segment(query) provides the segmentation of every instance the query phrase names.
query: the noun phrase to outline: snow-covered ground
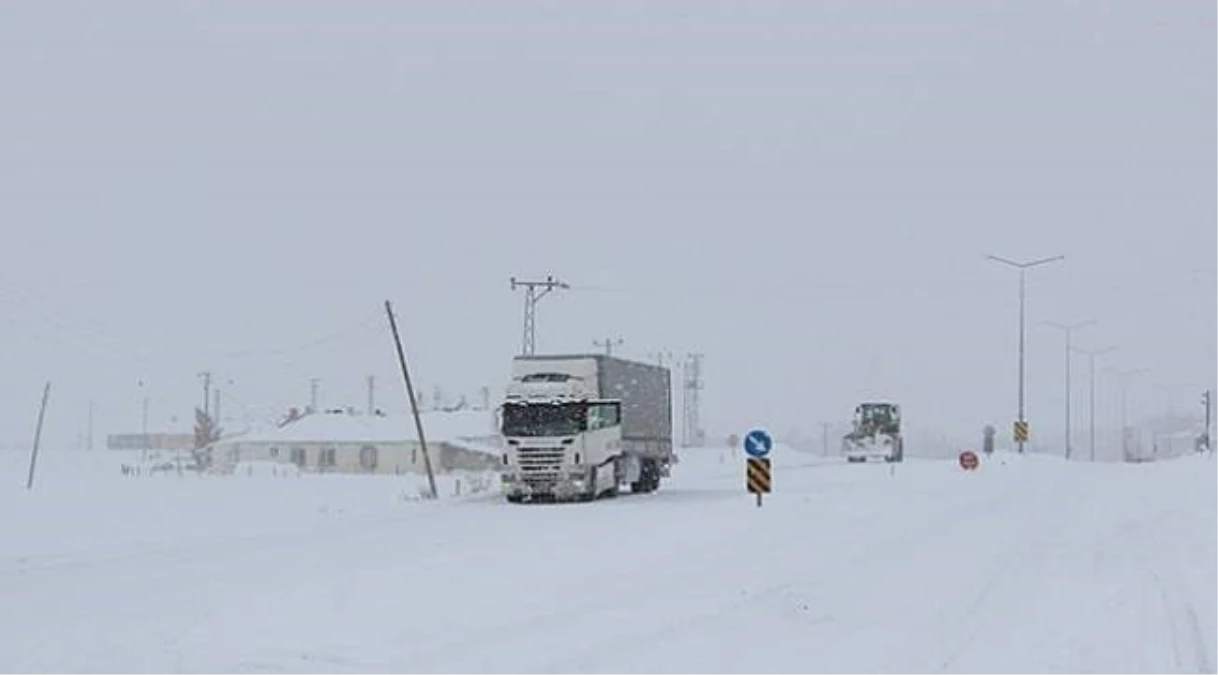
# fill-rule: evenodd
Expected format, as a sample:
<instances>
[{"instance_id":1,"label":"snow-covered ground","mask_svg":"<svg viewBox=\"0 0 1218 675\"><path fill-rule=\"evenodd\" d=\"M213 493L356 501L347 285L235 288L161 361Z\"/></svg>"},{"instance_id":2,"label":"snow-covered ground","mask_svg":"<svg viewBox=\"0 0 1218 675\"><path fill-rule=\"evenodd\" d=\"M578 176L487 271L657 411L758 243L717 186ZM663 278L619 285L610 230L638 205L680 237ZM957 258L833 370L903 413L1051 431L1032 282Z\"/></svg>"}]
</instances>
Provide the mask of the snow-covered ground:
<instances>
[{"instance_id":1,"label":"snow-covered ground","mask_svg":"<svg viewBox=\"0 0 1218 675\"><path fill-rule=\"evenodd\" d=\"M417 495L417 478L252 476L125 478L102 460L47 459L33 494L24 493L24 458L0 461L0 671L150 671L845 672L1214 672L1216 623L1216 475L1214 459L1194 456L1142 465L1068 463L1044 456L997 456L969 474L950 461L911 461L901 465L848 465L779 448L775 454L775 491L759 509L743 491L742 460L717 449L684 452L673 479L656 494L570 505L509 505L483 492L425 504L402 498Z\"/></svg>"}]
</instances>

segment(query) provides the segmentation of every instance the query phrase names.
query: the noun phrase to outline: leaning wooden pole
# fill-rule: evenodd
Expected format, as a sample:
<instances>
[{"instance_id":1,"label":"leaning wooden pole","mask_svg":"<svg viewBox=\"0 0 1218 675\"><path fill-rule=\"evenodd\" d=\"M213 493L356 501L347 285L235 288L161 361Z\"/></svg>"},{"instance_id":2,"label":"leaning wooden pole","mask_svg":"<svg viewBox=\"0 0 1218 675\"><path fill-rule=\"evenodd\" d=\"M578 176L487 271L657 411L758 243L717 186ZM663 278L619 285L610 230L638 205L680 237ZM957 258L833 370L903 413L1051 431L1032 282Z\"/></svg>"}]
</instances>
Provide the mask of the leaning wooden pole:
<instances>
[{"instance_id":1,"label":"leaning wooden pole","mask_svg":"<svg viewBox=\"0 0 1218 675\"><path fill-rule=\"evenodd\" d=\"M394 313L390 301L386 300L385 307L392 332L397 354L412 412L417 432L429 483L431 499L438 499L438 492L418 408L417 401L410 377Z\"/></svg>"},{"instance_id":2,"label":"leaning wooden pole","mask_svg":"<svg viewBox=\"0 0 1218 675\"><path fill-rule=\"evenodd\" d=\"M27 491L32 489L35 477L36 462L39 449L46 407L48 402L51 384L49 380L45 386L38 415L29 468L27 483Z\"/></svg>"}]
</instances>

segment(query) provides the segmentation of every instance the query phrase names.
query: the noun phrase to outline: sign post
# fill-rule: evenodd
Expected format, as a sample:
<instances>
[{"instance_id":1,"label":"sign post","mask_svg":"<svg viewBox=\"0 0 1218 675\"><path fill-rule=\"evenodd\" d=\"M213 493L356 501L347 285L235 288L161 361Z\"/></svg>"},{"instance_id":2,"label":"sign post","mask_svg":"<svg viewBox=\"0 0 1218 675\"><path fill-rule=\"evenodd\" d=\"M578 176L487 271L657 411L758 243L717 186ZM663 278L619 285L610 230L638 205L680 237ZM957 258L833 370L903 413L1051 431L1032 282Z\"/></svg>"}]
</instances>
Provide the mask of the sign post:
<instances>
[{"instance_id":1,"label":"sign post","mask_svg":"<svg viewBox=\"0 0 1218 675\"><path fill-rule=\"evenodd\" d=\"M748 492L756 494L757 505L760 509L763 502L763 494L772 493L772 465L768 456L773 446L773 439L766 431L759 429L754 429L747 434L744 439L744 449L747 455L746 472L746 485Z\"/></svg>"}]
</instances>

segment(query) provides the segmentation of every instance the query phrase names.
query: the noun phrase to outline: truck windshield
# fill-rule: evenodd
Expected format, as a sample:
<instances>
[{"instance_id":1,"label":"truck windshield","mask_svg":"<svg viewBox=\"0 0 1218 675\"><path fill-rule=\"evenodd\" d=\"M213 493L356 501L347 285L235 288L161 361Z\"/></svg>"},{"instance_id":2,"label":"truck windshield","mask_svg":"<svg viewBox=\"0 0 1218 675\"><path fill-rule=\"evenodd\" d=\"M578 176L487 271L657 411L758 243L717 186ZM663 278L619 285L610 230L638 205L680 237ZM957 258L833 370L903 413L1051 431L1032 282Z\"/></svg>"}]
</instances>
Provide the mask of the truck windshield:
<instances>
[{"instance_id":1,"label":"truck windshield","mask_svg":"<svg viewBox=\"0 0 1218 675\"><path fill-rule=\"evenodd\" d=\"M531 403L527 404L513 403L504 406L503 411L502 431L505 436L532 437L543 437L566 436L577 434L585 430L587 425L587 405L580 403Z\"/></svg>"}]
</instances>

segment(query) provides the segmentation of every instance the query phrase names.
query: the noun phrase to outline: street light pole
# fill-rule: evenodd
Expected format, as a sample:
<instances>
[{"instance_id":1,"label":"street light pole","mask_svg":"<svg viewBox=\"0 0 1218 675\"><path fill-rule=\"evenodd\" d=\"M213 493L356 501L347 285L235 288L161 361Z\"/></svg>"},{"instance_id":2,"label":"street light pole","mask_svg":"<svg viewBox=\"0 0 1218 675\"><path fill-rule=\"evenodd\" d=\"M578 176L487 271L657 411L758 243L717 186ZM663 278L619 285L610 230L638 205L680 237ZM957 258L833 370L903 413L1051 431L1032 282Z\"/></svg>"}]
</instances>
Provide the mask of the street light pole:
<instances>
[{"instance_id":1,"label":"street light pole","mask_svg":"<svg viewBox=\"0 0 1218 675\"><path fill-rule=\"evenodd\" d=\"M1128 447L1127 428L1128 424L1127 411L1127 397L1130 381L1133 376L1147 372L1148 368L1139 368L1137 369L1122 371L1115 371L1121 376L1121 394L1120 401L1121 441L1122 453L1123 459L1128 453Z\"/></svg>"},{"instance_id":2,"label":"street light pole","mask_svg":"<svg viewBox=\"0 0 1218 675\"><path fill-rule=\"evenodd\" d=\"M1091 462L1095 462L1095 359L1115 351L1115 347L1107 347L1100 350L1081 350L1077 346L1073 350L1088 355L1089 369L1088 378L1090 382L1090 390L1088 398L1088 427L1088 444L1091 456Z\"/></svg>"},{"instance_id":3,"label":"street light pole","mask_svg":"<svg viewBox=\"0 0 1218 675\"><path fill-rule=\"evenodd\" d=\"M1045 322L1046 325L1065 332L1065 448L1064 452L1066 460L1070 460L1072 455L1071 427L1071 366L1072 334L1074 330L1097 323L1094 319L1089 319L1070 324L1062 324L1054 322Z\"/></svg>"},{"instance_id":4,"label":"street light pole","mask_svg":"<svg viewBox=\"0 0 1218 675\"><path fill-rule=\"evenodd\" d=\"M1026 273L1028 269L1065 259L1062 255L1025 262L1019 262L992 255L987 255L987 259L1015 268L1019 270L1020 289L1019 294L1019 361L1018 384L1018 422L1025 422L1025 335ZM1025 441L1021 439L1017 441L1018 453L1023 453L1025 448Z\"/></svg>"},{"instance_id":5,"label":"street light pole","mask_svg":"<svg viewBox=\"0 0 1218 675\"><path fill-rule=\"evenodd\" d=\"M1174 401L1174 390L1179 387L1168 384L1158 384L1157 386L1166 396L1166 404L1164 421L1162 426L1166 449L1168 456L1171 456L1174 449L1173 435Z\"/></svg>"}]
</instances>

